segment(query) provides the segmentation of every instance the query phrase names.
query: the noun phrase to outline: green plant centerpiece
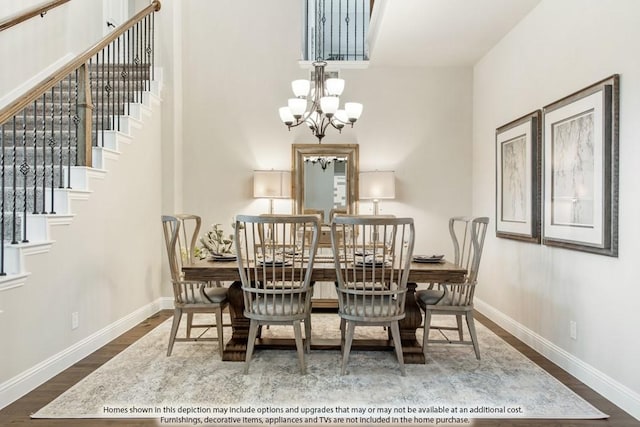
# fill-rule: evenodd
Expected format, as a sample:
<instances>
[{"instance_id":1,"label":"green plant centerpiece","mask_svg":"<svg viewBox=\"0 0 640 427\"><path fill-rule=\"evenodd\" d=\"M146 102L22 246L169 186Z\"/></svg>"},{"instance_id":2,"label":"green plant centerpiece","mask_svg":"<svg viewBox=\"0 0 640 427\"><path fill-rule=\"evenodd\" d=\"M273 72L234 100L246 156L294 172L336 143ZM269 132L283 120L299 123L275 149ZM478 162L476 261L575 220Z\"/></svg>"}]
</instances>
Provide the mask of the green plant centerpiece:
<instances>
[{"instance_id":1,"label":"green plant centerpiece","mask_svg":"<svg viewBox=\"0 0 640 427\"><path fill-rule=\"evenodd\" d=\"M234 232L226 236L221 224L213 224L211 230L207 232L200 238L200 242L202 245L199 255L201 259L209 255L231 255L235 254L234 237Z\"/></svg>"}]
</instances>

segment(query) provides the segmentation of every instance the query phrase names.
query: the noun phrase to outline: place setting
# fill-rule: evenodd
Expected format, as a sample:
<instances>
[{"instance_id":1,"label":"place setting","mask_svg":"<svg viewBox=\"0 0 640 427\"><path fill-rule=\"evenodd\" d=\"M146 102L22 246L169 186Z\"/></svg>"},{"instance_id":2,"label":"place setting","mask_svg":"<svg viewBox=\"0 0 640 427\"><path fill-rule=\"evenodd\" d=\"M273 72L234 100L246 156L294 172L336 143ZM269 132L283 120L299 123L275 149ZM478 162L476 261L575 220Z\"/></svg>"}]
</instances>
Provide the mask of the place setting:
<instances>
[{"instance_id":1,"label":"place setting","mask_svg":"<svg viewBox=\"0 0 640 427\"><path fill-rule=\"evenodd\" d=\"M420 263L426 263L431 264L444 263L444 255L414 255L412 259L413 262Z\"/></svg>"}]
</instances>

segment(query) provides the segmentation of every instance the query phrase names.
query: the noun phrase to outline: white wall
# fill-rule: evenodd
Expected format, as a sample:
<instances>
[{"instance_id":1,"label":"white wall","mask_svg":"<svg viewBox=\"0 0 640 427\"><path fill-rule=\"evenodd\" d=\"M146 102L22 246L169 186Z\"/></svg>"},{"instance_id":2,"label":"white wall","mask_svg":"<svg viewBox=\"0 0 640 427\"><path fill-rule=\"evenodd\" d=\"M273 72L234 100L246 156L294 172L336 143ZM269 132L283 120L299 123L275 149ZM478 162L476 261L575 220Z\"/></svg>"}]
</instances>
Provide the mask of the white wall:
<instances>
[{"instance_id":1,"label":"white wall","mask_svg":"<svg viewBox=\"0 0 640 427\"><path fill-rule=\"evenodd\" d=\"M640 57L636 54L640 35L640 2L633 0L602 1L598 0L544 0L475 66L473 106L473 209L476 214L490 213L495 225L495 128L618 72L621 80L620 113L620 169L619 258L613 258L496 238L493 231L488 234L480 275L480 286L477 294L487 312L517 330L570 371L638 418L640 414L640 372L637 368L640 346L637 340L637 302L640 298L637 276L637 255L640 251L639 229L640 201L637 196L637 166L640 162L640 147L637 143L640 132ZM577 321L577 341L569 338L569 320Z\"/></svg>"},{"instance_id":2,"label":"white wall","mask_svg":"<svg viewBox=\"0 0 640 427\"><path fill-rule=\"evenodd\" d=\"M294 0L281 1L276 9L270 2L238 1L221 3L208 0L192 0L183 3L183 126L184 210L202 215L205 228L217 221L230 230L231 218L238 212L265 212L268 208L267 200L253 200L251 190L252 171L258 169L291 169L291 143L318 143L307 128L302 126L289 132L279 119L277 109L291 97L290 80L309 76L296 62L300 56L301 2ZM364 105L363 116L353 129L344 129L341 135L331 129L322 143L358 143L360 147L360 170L396 170L398 200L381 202L382 212L415 216L420 238L415 251L451 251L446 222L451 215L470 214L472 73L470 69L431 69L374 67L365 70L343 70L340 75L347 80L343 100L361 101ZM291 212L291 202L275 201L276 212ZM371 210L371 203L363 203L360 212Z\"/></svg>"},{"instance_id":3,"label":"white wall","mask_svg":"<svg viewBox=\"0 0 640 427\"><path fill-rule=\"evenodd\" d=\"M69 55L78 54L94 44L101 37L104 24L102 16L102 0L85 0L83 1L71 1L51 10L43 17L34 17L0 33L0 54L10 66L4 67L0 81L0 107L11 101L29 88L21 86L30 79L32 84L37 83L46 77L65 62L59 63L60 58L70 60ZM12 15L33 6L34 1L27 3L21 0L4 0L2 8L6 8L6 13ZM44 73L40 74L43 70L53 66ZM4 10L0 9L0 15Z\"/></svg>"},{"instance_id":4,"label":"white wall","mask_svg":"<svg viewBox=\"0 0 640 427\"><path fill-rule=\"evenodd\" d=\"M4 382L18 376L28 384L32 379L25 372L48 359L47 364L55 366L62 358L58 354L77 347L93 334L120 321L132 313L156 301L161 297L161 266L163 244L160 223L161 210L160 167L160 108L156 106L153 116L145 121L144 128L133 132L134 144L121 146L122 154L117 162L108 162L107 167L109 171L104 180L92 180L92 193L88 201L76 201L73 205L75 217L70 225L53 227L51 239L55 240L50 252L27 257L27 269L31 274L23 286L0 292L0 333L3 351L0 367L0 391ZM74 311L79 313L79 329L71 330L71 315ZM48 373L47 365L38 367Z\"/></svg>"}]
</instances>

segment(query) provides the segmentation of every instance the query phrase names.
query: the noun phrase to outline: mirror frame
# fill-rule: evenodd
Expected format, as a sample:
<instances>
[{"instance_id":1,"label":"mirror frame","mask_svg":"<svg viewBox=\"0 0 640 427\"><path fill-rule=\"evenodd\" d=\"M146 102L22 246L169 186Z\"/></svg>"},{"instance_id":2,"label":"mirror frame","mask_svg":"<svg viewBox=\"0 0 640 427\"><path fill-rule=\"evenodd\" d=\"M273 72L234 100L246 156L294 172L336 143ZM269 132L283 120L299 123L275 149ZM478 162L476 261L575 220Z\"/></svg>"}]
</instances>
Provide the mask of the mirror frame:
<instances>
[{"instance_id":1,"label":"mirror frame","mask_svg":"<svg viewBox=\"0 0 640 427\"><path fill-rule=\"evenodd\" d=\"M343 156L347 158L347 172L346 176L347 184L347 200L346 202L348 214L358 214L358 191L359 187L358 183L359 167L359 144L292 144L292 192L295 202L295 210L296 214L302 214L304 205L304 167L305 163L304 158L311 156Z\"/></svg>"}]
</instances>

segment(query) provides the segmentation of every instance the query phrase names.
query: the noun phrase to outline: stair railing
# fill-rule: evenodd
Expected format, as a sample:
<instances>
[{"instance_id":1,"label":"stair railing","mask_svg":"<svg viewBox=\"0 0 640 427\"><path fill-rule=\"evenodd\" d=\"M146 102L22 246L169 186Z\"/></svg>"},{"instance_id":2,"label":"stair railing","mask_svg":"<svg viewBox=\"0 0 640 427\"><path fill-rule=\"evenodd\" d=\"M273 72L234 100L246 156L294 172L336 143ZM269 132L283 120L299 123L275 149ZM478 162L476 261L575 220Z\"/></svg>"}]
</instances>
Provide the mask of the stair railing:
<instances>
[{"instance_id":1,"label":"stair railing","mask_svg":"<svg viewBox=\"0 0 640 427\"><path fill-rule=\"evenodd\" d=\"M0 111L0 234L2 241L0 248L0 276L5 275L5 243L27 243L27 214L56 214L56 189L71 188L71 166L92 166L92 147L105 146L105 131L120 130L121 116L130 113L131 103L142 103L144 92L149 90L154 77L154 30L155 26L154 13L160 10L160 2L155 0L91 47L68 62Z\"/></svg>"},{"instance_id":2,"label":"stair railing","mask_svg":"<svg viewBox=\"0 0 640 427\"><path fill-rule=\"evenodd\" d=\"M48 11L70 1L71 0L52 0L36 5L17 14L8 17L0 21L0 31L2 31L19 24L36 16L44 17Z\"/></svg>"}]
</instances>

